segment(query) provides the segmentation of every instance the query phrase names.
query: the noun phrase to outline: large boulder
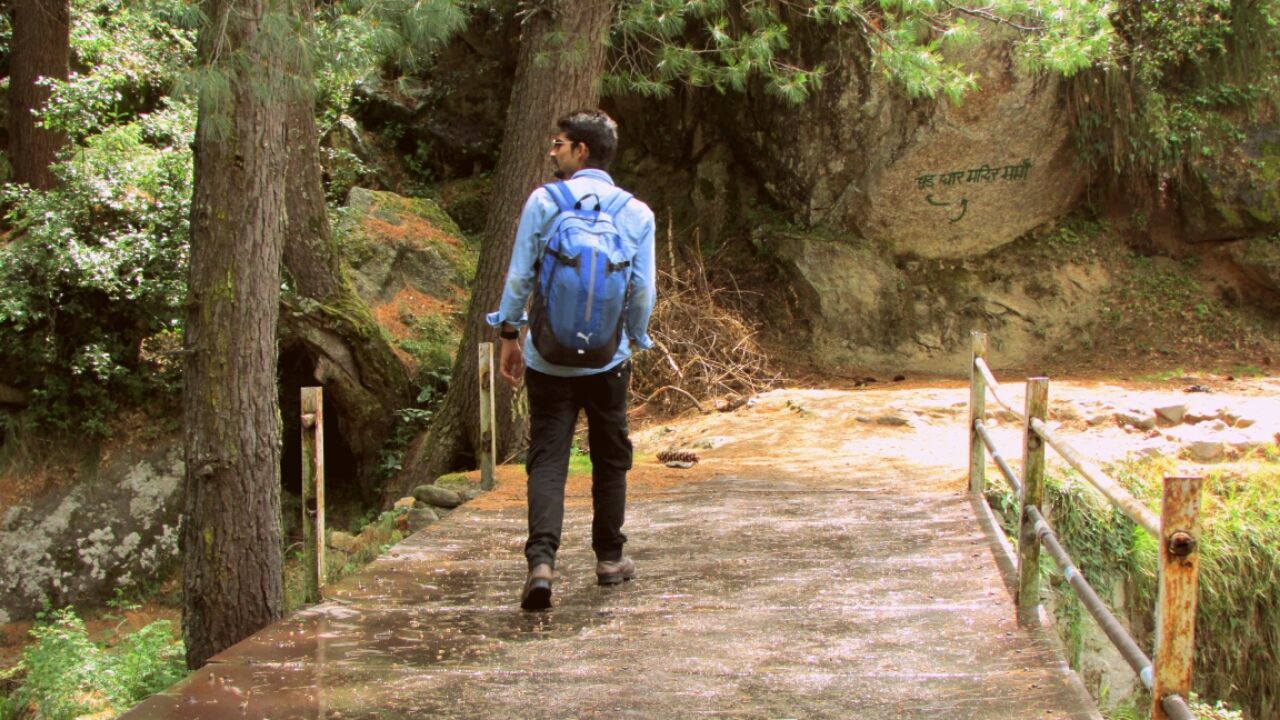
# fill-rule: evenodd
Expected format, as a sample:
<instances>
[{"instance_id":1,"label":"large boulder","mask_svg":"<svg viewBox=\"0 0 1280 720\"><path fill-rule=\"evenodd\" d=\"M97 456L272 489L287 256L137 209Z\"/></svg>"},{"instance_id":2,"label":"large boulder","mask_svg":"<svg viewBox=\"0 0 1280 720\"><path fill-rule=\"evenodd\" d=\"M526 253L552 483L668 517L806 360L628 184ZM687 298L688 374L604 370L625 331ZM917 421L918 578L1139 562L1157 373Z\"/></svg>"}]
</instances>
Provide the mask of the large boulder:
<instances>
[{"instance_id":1,"label":"large boulder","mask_svg":"<svg viewBox=\"0 0 1280 720\"><path fill-rule=\"evenodd\" d=\"M862 37L847 31L804 36L801 50L806 63L830 68L821 89L803 105L795 108L765 97L751 98L739 133L735 145L751 150L738 155L765 180L764 186L780 205L794 210L802 224L850 232L884 245L892 254L936 258L973 257L1011 242L1031 229L1064 214L1078 198L1089 177L1077 163L1069 113L1065 112L1058 81L1019 70L1011 55L1009 36L989 25L983 44L950 57L976 76L979 87L957 105L930 101L910 102L880 74L871 70L870 54Z\"/></svg>"},{"instance_id":2,"label":"large boulder","mask_svg":"<svg viewBox=\"0 0 1280 720\"><path fill-rule=\"evenodd\" d=\"M1280 298L1280 235L1264 236L1228 243L1225 247L1227 254L1248 278L1271 294L1271 298Z\"/></svg>"},{"instance_id":3,"label":"large boulder","mask_svg":"<svg viewBox=\"0 0 1280 720\"><path fill-rule=\"evenodd\" d=\"M438 298L456 300L463 297L475 271L477 252L466 240L454 221L433 200L409 197L357 187L350 190L346 210L336 228L344 256L350 265L356 291L367 303L376 304L388 302L407 288Z\"/></svg>"},{"instance_id":4,"label":"large boulder","mask_svg":"<svg viewBox=\"0 0 1280 720\"><path fill-rule=\"evenodd\" d=\"M112 454L82 481L57 492L43 493L38 499L8 508L0 519L0 623L31 617L47 604L56 607L79 602L108 600L116 589L124 590L154 582L163 569L177 560L184 470L180 437L167 437L142 450L121 450Z\"/></svg>"}]
</instances>

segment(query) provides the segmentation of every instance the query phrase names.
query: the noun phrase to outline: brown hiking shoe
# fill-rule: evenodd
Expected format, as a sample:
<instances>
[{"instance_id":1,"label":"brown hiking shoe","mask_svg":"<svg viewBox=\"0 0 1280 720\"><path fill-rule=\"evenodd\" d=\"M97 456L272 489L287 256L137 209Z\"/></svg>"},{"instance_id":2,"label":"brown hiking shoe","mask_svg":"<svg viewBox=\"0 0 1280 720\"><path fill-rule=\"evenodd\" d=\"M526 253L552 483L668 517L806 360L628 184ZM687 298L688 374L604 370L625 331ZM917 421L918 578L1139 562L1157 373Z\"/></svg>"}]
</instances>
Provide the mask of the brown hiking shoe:
<instances>
[{"instance_id":1,"label":"brown hiking shoe","mask_svg":"<svg viewBox=\"0 0 1280 720\"><path fill-rule=\"evenodd\" d=\"M550 565L544 563L537 565L529 571L521 597L521 609L528 611L534 611L545 610L551 607L551 593L553 578L553 572Z\"/></svg>"},{"instance_id":2,"label":"brown hiking shoe","mask_svg":"<svg viewBox=\"0 0 1280 720\"><path fill-rule=\"evenodd\" d=\"M634 579L636 572L636 568L633 560L625 556L616 561L601 561L597 563L596 572L599 585L614 585Z\"/></svg>"}]
</instances>

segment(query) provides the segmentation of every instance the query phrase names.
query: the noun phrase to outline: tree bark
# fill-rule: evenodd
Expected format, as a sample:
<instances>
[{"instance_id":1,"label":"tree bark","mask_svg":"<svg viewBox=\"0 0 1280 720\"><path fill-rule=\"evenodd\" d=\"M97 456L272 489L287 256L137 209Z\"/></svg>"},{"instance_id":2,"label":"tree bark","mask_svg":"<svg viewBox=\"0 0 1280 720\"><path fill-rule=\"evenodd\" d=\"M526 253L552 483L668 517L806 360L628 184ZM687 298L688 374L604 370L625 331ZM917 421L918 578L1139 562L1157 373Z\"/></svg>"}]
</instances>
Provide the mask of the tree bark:
<instances>
[{"instance_id":1,"label":"tree bark","mask_svg":"<svg viewBox=\"0 0 1280 720\"><path fill-rule=\"evenodd\" d=\"M474 461L480 440L476 345L495 337L495 331L484 322L484 315L498 307L520 214L528 194L542 183L552 180L547 142L556 133L555 120L573 110L596 107L599 97L597 83L603 73L606 54L604 42L613 11L613 0L547 0L525 21L514 83L507 110L504 135L480 257L450 387L428 433L413 444L404 471L389 487L383 502L390 502L416 482L432 482L439 475ZM496 383L497 456L500 461L524 445L528 419L516 414L516 394L503 382Z\"/></svg>"},{"instance_id":2,"label":"tree bark","mask_svg":"<svg viewBox=\"0 0 1280 720\"><path fill-rule=\"evenodd\" d=\"M39 127L36 113L43 108L50 95L50 89L36 82L42 78L67 79L70 58L70 13L69 0L15 0L12 45L10 56L9 125L9 153L14 171L14 181L42 189L50 189L57 183L50 169L57 153L65 143L64 135Z\"/></svg>"},{"instance_id":3,"label":"tree bark","mask_svg":"<svg viewBox=\"0 0 1280 720\"><path fill-rule=\"evenodd\" d=\"M312 67L305 61L290 72L297 87L289 95L287 112L288 184L284 262L298 296L310 302L287 301L284 311L285 342L300 342L314 366L316 378L326 389L326 401L335 411L328 417L336 422L357 463L356 480L367 503L378 501L375 485L380 451L393 430L394 412L409 405L411 393L409 374L390 346L369 309L349 281L329 226L318 149ZM310 0L294 0L294 12L303 26L304 35L309 33L314 3Z\"/></svg>"},{"instance_id":4,"label":"tree bark","mask_svg":"<svg viewBox=\"0 0 1280 720\"><path fill-rule=\"evenodd\" d=\"M209 23L199 34L200 63L226 80L225 90L202 87L194 149L195 184L192 211L188 303L184 347L186 360L184 396L186 486L182 534L184 610L183 625L188 667L200 667L213 655L281 617L283 595L280 514L280 435L276 383L281 251L286 213L285 101L280 38L269 33L273 0L205 0L202 6Z\"/></svg>"}]
</instances>

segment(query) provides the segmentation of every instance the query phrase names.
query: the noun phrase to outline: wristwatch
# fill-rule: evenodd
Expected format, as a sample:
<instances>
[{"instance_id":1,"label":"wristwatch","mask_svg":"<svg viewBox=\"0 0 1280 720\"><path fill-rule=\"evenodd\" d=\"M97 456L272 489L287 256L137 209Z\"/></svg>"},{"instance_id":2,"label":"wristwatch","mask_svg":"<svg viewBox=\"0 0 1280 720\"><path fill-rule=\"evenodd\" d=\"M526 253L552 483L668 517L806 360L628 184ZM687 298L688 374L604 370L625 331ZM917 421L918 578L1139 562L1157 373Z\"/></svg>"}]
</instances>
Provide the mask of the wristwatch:
<instances>
[{"instance_id":1,"label":"wristwatch","mask_svg":"<svg viewBox=\"0 0 1280 720\"><path fill-rule=\"evenodd\" d=\"M518 339L519 335L519 331L515 329L509 329L501 328L499 332L499 337L503 339L510 340Z\"/></svg>"}]
</instances>

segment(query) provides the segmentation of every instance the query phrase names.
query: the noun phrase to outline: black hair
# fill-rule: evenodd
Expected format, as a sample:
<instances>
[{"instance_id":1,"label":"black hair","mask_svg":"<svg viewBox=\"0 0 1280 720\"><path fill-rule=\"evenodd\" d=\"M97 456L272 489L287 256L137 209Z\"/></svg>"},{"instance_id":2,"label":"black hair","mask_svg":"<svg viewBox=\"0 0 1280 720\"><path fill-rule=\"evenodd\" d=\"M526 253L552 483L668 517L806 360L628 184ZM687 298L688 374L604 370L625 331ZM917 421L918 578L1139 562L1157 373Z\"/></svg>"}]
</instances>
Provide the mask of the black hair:
<instances>
[{"instance_id":1,"label":"black hair","mask_svg":"<svg viewBox=\"0 0 1280 720\"><path fill-rule=\"evenodd\" d=\"M572 112L557 120L558 129L572 142L586 144L590 152L584 163L588 167L603 170L607 170L615 155L617 144L617 123L608 115L599 109L584 109Z\"/></svg>"}]
</instances>

